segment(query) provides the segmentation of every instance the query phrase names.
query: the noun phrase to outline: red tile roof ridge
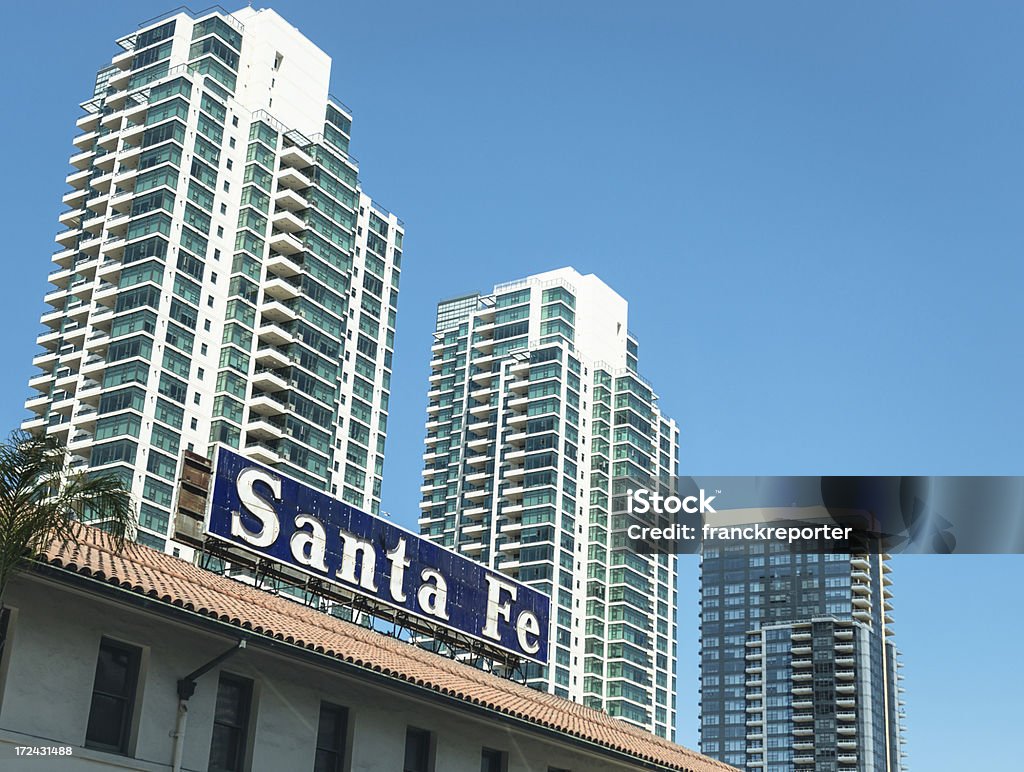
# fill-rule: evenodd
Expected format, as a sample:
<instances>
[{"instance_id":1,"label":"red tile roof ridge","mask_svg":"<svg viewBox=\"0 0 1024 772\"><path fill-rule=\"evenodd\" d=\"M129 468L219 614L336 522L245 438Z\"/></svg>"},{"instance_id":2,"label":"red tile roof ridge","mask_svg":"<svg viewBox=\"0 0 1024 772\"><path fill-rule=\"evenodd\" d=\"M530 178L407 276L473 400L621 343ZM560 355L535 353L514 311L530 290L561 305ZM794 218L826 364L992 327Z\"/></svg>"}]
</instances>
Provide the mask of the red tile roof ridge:
<instances>
[{"instance_id":1,"label":"red tile roof ridge","mask_svg":"<svg viewBox=\"0 0 1024 772\"><path fill-rule=\"evenodd\" d=\"M701 772L734 768L584 705L504 679L468 665L425 650L394 637L346 621L244 583L208 571L179 558L127 540L118 552L113 537L94 527L80 525L75 532L76 543L51 542L40 557L50 565L100 580L227 623L248 631L299 646L475 704L678 770Z\"/></svg>"}]
</instances>

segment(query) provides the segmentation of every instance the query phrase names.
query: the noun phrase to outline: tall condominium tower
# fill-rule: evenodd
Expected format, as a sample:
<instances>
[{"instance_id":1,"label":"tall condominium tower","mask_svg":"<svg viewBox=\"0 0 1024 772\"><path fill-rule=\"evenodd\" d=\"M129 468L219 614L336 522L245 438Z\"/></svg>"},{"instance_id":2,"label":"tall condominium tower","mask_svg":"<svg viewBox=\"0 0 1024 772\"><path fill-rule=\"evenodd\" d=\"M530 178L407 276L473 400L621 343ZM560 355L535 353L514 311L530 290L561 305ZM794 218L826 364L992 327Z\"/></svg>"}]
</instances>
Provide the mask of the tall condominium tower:
<instances>
[{"instance_id":1,"label":"tall condominium tower","mask_svg":"<svg viewBox=\"0 0 1024 772\"><path fill-rule=\"evenodd\" d=\"M29 382L38 393L26 405L37 416L23 425L65 438L73 466L122 474L140 503L138 541L166 548L174 480L182 451L206 454L219 441L368 510L379 507L403 232L402 223L360 191L355 160L348 154L351 112L328 93L331 59L272 10L246 8L234 13L176 14L117 41L122 50L99 74L78 126L60 234L39 344L46 350L33 360L43 371Z\"/></svg>"},{"instance_id":2,"label":"tall condominium tower","mask_svg":"<svg viewBox=\"0 0 1024 772\"><path fill-rule=\"evenodd\" d=\"M701 565L701 750L708 755L745 770L764 772L899 772L902 768L902 704L898 657L892 638L890 571L885 555L797 554L784 545L751 543L705 548Z\"/></svg>"},{"instance_id":3,"label":"tall condominium tower","mask_svg":"<svg viewBox=\"0 0 1024 772\"><path fill-rule=\"evenodd\" d=\"M637 470L666 479L677 473L678 433L675 422L661 414L656 395L637 371L637 340L627 329L627 302L596 277L565 268L497 286L491 294L466 296L439 303L432 352L424 476L420 523L423 535L545 591L552 599L550 667L528 666L526 674L531 685L601 709L667 738L674 735L677 624L676 560L673 556L639 557L611 540L613 480Z\"/></svg>"}]
</instances>

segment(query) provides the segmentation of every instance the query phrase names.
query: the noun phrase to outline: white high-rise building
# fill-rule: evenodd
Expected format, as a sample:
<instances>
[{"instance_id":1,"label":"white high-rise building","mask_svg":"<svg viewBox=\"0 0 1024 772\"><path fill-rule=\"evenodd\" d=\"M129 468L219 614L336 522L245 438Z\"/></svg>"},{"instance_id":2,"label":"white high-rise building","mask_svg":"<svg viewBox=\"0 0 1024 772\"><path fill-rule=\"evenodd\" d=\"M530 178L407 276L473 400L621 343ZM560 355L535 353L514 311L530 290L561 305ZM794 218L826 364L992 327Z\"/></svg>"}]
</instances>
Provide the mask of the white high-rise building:
<instances>
[{"instance_id":1,"label":"white high-rise building","mask_svg":"<svg viewBox=\"0 0 1024 772\"><path fill-rule=\"evenodd\" d=\"M351 111L329 93L331 58L273 11L245 8L237 12L177 13L117 41L122 50L97 75L94 95L84 103L71 166L51 280L36 365L43 370L29 382L38 393L26 406L37 416L23 425L65 437L74 467L122 474L140 503L138 541L168 549L172 496L181 454L188 449L207 456L218 441L364 509L379 510L403 232L402 221L373 203L359 186L357 165L348 153Z\"/></svg>"},{"instance_id":2,"label":"white high-rise building","mask_svg":"<svg viewBox=\"0 0 1024 772\"><path fill-rule=\"evenodd\" d=\"M466 296L439 303L432 353L424 476L420 523L422 534L551 595L550 666L527 665L529 684L605 711L671 739L675 731L677 569L675 556L640 556L613 540L615 478L656 477L666 482L677 473L679 431L674 421L662 415L656 395L637 371L637 341L627 329L627 302L598 278L565 268L496 286L491 294Z\"/></svg>"}]
</instances>

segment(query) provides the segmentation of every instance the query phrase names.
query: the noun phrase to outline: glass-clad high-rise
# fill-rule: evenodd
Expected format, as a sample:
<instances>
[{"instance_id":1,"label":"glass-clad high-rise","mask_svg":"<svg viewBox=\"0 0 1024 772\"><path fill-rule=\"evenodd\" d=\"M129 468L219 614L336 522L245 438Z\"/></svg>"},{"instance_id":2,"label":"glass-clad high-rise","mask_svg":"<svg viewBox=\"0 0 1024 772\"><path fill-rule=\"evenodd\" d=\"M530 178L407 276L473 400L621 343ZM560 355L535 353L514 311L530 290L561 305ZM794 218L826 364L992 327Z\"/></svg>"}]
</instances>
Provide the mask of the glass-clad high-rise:
<instances>
[{"instance_id":1,"label":"glass-clad high-rise","mask_svg":"<svg viewBox=\"0 0 1024 772\"><path fill-rule=\"evenodd\" d=\"M887 556L797 552L783 543L750 542L704 547L701 566L701 752L749 772L899 772L902 767L902 706L898 655L892 639L891 573Z\"/></svg>"},{"instance_id":2,"label":"glass-clad high-rise","mask_svg":"<svg viewBox=\"0 0 1024 772\"><path fill-rule=\"evenodd\" d=\"M607 712L667 738L675 735L677 573L675 556L638 556L612 538L613 479L638 476L668 479L677 473L679 432L674 421L663 415L651 386L638 374L638 341L627 329L627 302L595 276L564 268L496 286L492 293L463 296L439 304L431 367L420 525L423 535L546 592L552 599L550 666L529 665L526 675L530 684Z\"/></svg>"},{"instance_id":3,"label":"glass-clad high-rise","mask_svg":"<svg viewBox=\"0 0 1024 772\"><path fill-rule=\"evenodd\" d=\"M367 510L379 509L403 234L402 221L372 202L359 186L357 165L348 152L352 112L329 94L331 59L273 10L245 8L237 12L176 13L118 40L121 50L97 75L93 96L82 104L61 224L43 327L28 407L36 416L23 425L65 438L73 467L121 474L140 503L137 539L167 549L173 489L181 454L188 449L205 456L218 441Z\"/></svg>"}]
</instances>

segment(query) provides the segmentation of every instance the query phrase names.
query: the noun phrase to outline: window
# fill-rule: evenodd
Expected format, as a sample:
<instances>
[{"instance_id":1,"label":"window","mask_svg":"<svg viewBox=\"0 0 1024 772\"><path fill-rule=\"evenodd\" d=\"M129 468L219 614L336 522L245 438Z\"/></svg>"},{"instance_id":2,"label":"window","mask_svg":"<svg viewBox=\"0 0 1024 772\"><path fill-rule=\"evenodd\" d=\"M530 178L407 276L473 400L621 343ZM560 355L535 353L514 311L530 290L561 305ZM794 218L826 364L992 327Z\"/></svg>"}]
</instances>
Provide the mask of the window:
<instances>
[{"instance_id":1,"label":"window","mask_svg":"<svg viewBox=\"0 0 1024 772\"><path fill-rule=\"evenodd\" d=\"M507 755L505 752L487 748L483 748L481 752L481 772L506 772L507 768Z\"/></svg>"},{"instance_id":2,"label":"window","mask_svg":"<svg viewBox=\"0 0 1024 772\"><path fill-rule=\"evenodd\" d=\"M96 669L86 736L86 746L121 753L127 753L129 744L140 658L139 649L103 639L100 646Z\"/></svg>"},{"instance_id":3,"label":"window","mask_svg":"<svg viewBox=\"0 0 1024 772\"><path fill-rule=\"evenodd\" d=\"M320 709L314 768L314 772L341 772L344 762L348 720L348 712L346 708L326 703L321 703Z\"/></svg>"},{"instance_id":4,"label":"window","mask_svg":"<svg viewBox=\"0 0 1024 772\"><path fill-rule=\"evenodd\" d=\"M209 764L209 772L238 772L243 770L252 694L252 683L247 680L222 673L219 679L214 718Z\"/></svg>"},{"instance_id":5,"label":"window","mask_svg":"<svg viewBox=\"0 0 1024 772\"><path fill-rule=\"evenodd\" d=\"M405 754L403 772L432 772L431 747L432 736L429 731L408 726L406 735Z\"/></svg>"}]
</instances>

